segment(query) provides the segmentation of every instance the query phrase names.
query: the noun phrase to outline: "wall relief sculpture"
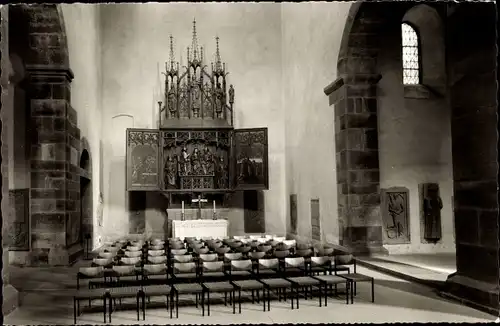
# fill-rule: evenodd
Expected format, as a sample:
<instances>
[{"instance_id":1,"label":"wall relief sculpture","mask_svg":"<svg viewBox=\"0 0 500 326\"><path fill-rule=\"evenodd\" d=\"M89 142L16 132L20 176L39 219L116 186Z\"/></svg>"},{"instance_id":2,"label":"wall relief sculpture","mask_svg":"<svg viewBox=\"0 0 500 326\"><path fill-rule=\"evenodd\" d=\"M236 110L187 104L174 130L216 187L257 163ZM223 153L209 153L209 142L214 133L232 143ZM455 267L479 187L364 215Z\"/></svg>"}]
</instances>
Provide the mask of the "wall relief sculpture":
<instances>
[{"instance_id":1,"label":"wall relief sculpture","mask_svg":"<svg viewBox=\"0 0 500 326\"><path fill-rule=\"evenodd\" d=\"M424 243L436 243L441 240L442 235L441 218L441 211L443 207L442 199L441 199L439 191L439 185L435 183L428 183L419 185L419 189L421 206L421 241Z\"/></svg>"},{"instance_id":2,"label":"wall relief sculpture","mask_svg":"<svg viewBox=\"0 0 500 326\"><path fill-rule=\"evenodd\" d=\"M410 243L409 211L408 196L409 192L407 188L399 187L395 187L382 190L382 213L384 233L384 244L403 244Z\"/></svg>"},{"instance_id":3,"label":"wall relief sculpture","mask_svg":"<svg viewBox=\"0 0 500 326\"><path fill-rule=\"evenodd\" d=\"M10 210L8 215L3 215L9 220L8 224L9 250L16 251L30 250L30 243L29 206L29 189L18 189L14 190L9 190L9 196Z\"/></svg>"},{"instance_id":4,"label":"wall relief sculpture","mask_svg":"<svg viewBox=\"0 0 500 326\"><path fill-rule=\"evenodd\" d=\"M234 151L236 168L235 169L235 188L243 190L247 188L257 188L268 189L268 169L267 128L261 128L259 129L245 129L235 130L234 137Z\"/></svg>"}]
</instances>

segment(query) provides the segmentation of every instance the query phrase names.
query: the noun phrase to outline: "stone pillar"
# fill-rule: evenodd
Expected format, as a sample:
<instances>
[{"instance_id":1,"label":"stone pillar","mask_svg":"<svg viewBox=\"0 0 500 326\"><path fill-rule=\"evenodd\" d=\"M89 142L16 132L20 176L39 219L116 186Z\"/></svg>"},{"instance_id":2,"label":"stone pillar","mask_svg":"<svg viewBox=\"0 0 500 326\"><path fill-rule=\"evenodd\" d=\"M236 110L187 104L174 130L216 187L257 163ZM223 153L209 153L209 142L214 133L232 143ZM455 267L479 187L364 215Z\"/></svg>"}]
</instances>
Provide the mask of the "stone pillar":
<instances>
[{"instance_id":1,"label":"stone pillar","mask_svg":"<svg viewBox=\"0 0 500 326\"><path fill-rule=\"evenodd\" d=\"M1 27L1 48L2 54L7 54L1 56L1 90L0 113L0 164L1 168L0 189L1 189L0 196L2 224L2 288L3 297L2 308L2 312L4 316L13 311L19 304L19 295L17 290L10 284L9 269L9 258L8 241L9 237L7 236L8 226L7 212L9 211L9 200L8 155L8 143L7 139L9 124L12 125L11 116L13 108L13 88L10 84L10 78L13 72L10 63L8 53L8 6L0 5Z\"/></svg>"},{"instance_id":2,"label":"stone pillar","mask_svg":"<svg viewBox=\"0 0 500 326\"><path fill-rule=\"evenodd\" d=\"M79 196L80 188L79 167L80 133L77 127L77 117L76 112L70 105L70 83L73 77L71 70L53 66L27 66L30 82L29 97L31 101L32 142L31 159L31 226L32 248L31 265L67 265L75 259L75 255L80 255L82 251L81 240L81 229Z\"/></svg>"},{"instance_id":3,"label":"stone pillar","mask_svg":"<svg viewBox=\"0 0 500 326\"><path fill-rule=\"evenodd\" d=\"M447 292L472 303L487 307L499 313L499 238L498 171L498 117L496 56L495 13L493 4L482 6L462 6L450 17L448 30L450 34L448 48L450 64L450 93L452 113L452 148L454 191L454 212L456 239L457 272L451 275L447 281ZM470 32L465 22L475 25L474 32Z\"/></svg>"},{"instance_id":4,"label":"stone pillar","mask_svg":"<svg viewBox=\"0 0 500 326\"><path fill-rule=\"evenodd\" d=\"M377 116L376 84L381 77L378 75L364 75L364 77L355 76L339 78L324 90L330 98L330 105L334 105L335 115L335 130L337 173L337 185L339 225L341 244L360 254L376 252L380 253L385 251L382 246L382 220L380 210L379 175Z\"/></svg>"}]
</instances>

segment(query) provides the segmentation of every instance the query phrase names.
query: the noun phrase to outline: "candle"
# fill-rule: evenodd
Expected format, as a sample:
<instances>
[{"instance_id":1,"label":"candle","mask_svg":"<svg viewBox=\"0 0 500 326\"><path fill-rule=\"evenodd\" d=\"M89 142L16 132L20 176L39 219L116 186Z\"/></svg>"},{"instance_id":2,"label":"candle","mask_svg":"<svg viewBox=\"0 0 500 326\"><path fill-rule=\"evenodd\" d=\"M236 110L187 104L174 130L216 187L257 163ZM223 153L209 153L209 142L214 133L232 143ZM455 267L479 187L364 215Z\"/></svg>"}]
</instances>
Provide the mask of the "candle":
<instances>
[{"instance_id":1,"label":"candle","mask_svg":"<svg viewBox=\"0 0 500 326\"><path fill-rule=\"evenodd\" d=\"M184 213L184 201L182 201L182 213Z\"/></svg>"},{"instance_id":2,"label":"candle","mask_svg":"<svg viewBox=\"0 0 500 326\"><path fill-rule=\"evenodd\" d=\"M214 199L213 204L213 211L216 212L216 203Z\"/></svg>"}]
</instances>

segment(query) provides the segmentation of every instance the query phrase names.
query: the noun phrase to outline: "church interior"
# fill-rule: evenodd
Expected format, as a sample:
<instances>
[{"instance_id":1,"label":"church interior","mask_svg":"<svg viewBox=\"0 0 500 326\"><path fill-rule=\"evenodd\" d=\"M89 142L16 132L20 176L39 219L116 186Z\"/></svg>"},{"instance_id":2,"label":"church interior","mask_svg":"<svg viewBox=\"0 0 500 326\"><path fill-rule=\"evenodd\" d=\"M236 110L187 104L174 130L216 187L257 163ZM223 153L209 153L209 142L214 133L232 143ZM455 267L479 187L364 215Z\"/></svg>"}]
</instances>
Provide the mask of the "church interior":
<instances>
[{"instance_id":1,"label":"church interior","mask_svg":"<svg viewBox=\"0 0 500 326\"><path fill-rule=\"evenodd\" d=\"M191 323L196 324L332 322L490 322L499 316L500 270L498 184L498 137L496 4L492 2L362 2L284 3L9 4L1 6L1 182L3 314L5 324L138 324Z\"/></svg>"}]
</instances>

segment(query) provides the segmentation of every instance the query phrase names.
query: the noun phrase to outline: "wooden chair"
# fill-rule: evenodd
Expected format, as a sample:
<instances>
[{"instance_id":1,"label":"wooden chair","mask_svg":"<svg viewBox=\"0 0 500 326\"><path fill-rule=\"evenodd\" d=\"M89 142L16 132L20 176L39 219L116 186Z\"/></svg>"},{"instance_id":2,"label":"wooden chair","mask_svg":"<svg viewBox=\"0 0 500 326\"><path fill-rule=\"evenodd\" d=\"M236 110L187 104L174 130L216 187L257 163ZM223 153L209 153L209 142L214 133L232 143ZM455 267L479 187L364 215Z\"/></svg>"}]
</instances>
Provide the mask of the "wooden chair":
<instances>
[{"instance_id":1,"label":"wooden chair","mask_svg":"<svg viewBox=\"0 0 500 326\"><path fill-rule=\"evenodd\" d=\"M314 278L307 275L307 270L305 260L303 257L295 257L291 258L285 258L284 274L287 280L293 283L292 291L295 291L295 299L297 304L297 308L299 308L299 302L300 290L303 290L304 298L307 300L309 294L312 299L313 289L315 287L320 291L319 299L319 306L322 307L322 298L321 291L322 293L323 284L319 279ZM288 275L298 275L296 276L290 276ZM294 299L292 297L292 302Z\"/></svg>"},{"instance_id":2,"label":"wooden chair","mask_svg":"<svg viewBox=\"0 0 500 326\"><path fill-rule=\"evenodd\" d=\"M163 250L148 250L148 256L161 256L165 254L165 251Z\"/></svg>"},{"instance_id":3,"label":"wooden chair","mask_svg":"<svg viewBox=\"0 0 500 326\"><path fill-rule=\"evenodd\" d=\"M152 264L165 264L169 261L168 260L167 256L162 255L164 256L148 256L146 262Z\"/></svg>"},{"instance_id":4,"label":"wooden chair","mask_svg":"<svg viewBox=\"0 0 500 326\"><path fill-rule=\"evenodd\" d=\"M148 281L148 283L155 282L153 283L160 284L165 284L168 280L168 270L166 264L162 263L163 264L145 264L143 267L143 280Z\"/></svg>"},{"instance_id":5,"label":"wooden chair","mask_svg":"<svg viewBox=\"0 0 500 326\"><path fill-rule=\"evenodd\" d=\"M103 266L98 266L100 267L85 267L79 268L78 272L77 273L77 289L80 289L80 280L85 279L101 279L105 282L105 275Z\"/></svg>"},{"instance_id":6,"label":"wooden chair","mask_svg":"<svg viewBox=\"0 0 500 326\"><path fill-rule=\"evenodd\" d=\"M332 275L333 270L331 262L332 258L328 256L318 257L312 256L309 271L313 278L320 280L323 284L325 299L325 306L327 306L327 299L329 294L334 290L334 295L336 296L338 292L338 284L345 284L346 292L345 291L346 299L346 304L350 303L349 302L349 281L337 275ZM325 275L320 275L322 273Z\"/></svg>"},{"instance_id":7,"label":"wooden chair","mask_svg":"<svg viewBox=\"0 0 500 326\"><path fill-rule=\"evenodd\" d=\"M351 303L355 302L354 301L354 297L357 293L357 283L366 282L371 283L371 300L373 303L375 299L374 286L374 278L370 276L358 273L356 269L356 258L352 254L348 254L350 255L336 256L334 262L334 268L335 274L349 281L350 289ZM336 268L337 262L341 263L343 266L348 265L353 265L353 273L348 272L348 273L337 274L337 270Z\"/></svg>"},{"instance_id":8,"label":"wooden chair","mask_svg":"<svg viewBox=\"0 0 500 326\"><path fill-rule=\"evenodd\" d=\"M231 280L241 280L253 278L255 276L254 271L254 266L251 260L247 259L248 260L231 260L230 263L228 270L230 272L228 273Z\"/></svg>"},{"instance_id":9,"label":"wooden chair","mask_svg":"<svg viewBox=\"0 0 500 326\"><path fill-rule=\"evenodd\" d=\"M226 279L227 275L224 270L224 264L221 260L216 262L204 262L202 266L202 272L200 276L200 280L202 285L204 289L204 292L207 296L207 313L210 317L210 293L216 292L220 292L224 293L224 304L227 305L227 294L230 293L230 301L233 307L233 313L235 313L235 306L234 299L235 287L230 281Z\"/></svg>"},{"instance_id":10,"label":"wooden chair","mask_svg":"<svg viewBox=\"0 0 500 326\"><path fill-rule=\"evenodd\" d=\"M177 255L183 255L187 254L188 250L184 248L180 249L170 249L170 253L172 256Z\"/></svg>"},{"instance_id":11,"label":"wooden chair","mask_svg":"<svg viewBox=\"0 0 500 326\"><path fill-rule=\"evenodd\" d=\"M174 283L172 286L171 298L170 303L171 303L170 312L170 318L172 318L173 311L174 307L176 311L176 318L178 318L178 310L179 294L196 294L196 307L198 307L198 299L200 294L202 298L202 314L204 317L204 304L203 302L204 298L203 294L204 290L203 286L199 282L199 276L197 272L197 267L196 263L192 262L188 262L186 263L174 263L173 266L172 276ZM185 281L191 281L190 283L186 283Z\"/></svg>"}]
</instances>

